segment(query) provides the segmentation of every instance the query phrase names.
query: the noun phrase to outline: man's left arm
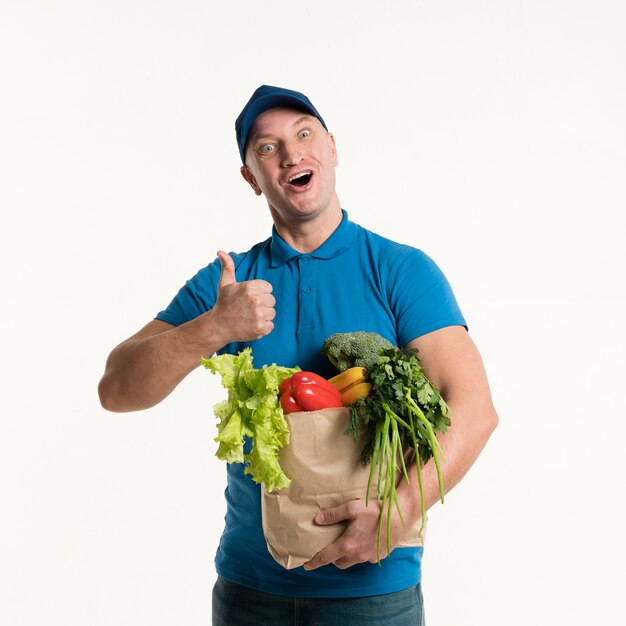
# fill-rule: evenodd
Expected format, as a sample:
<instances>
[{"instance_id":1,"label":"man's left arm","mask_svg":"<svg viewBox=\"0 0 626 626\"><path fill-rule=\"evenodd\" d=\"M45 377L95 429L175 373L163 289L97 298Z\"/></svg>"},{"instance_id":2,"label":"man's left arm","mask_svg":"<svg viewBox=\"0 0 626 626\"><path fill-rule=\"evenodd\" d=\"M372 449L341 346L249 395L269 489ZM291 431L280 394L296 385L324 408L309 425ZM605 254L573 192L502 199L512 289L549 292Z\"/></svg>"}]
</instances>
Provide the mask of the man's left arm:
<instances>
[{"instance_id":1,"label":"man's left arm","mask_svg":"<svg viewBox=\"0 0 626 626\"><path fill-rule=\"evenodd\" d=\"M440 391L451 410L451 425L444 435L438 435L446 460L441 466L445 492L449 492L464 476L478 457L498 422L484 366L478 349L463 326L451 326L429 333L410 342L407 347L417 348L425 374ZM320 512L316 518L316 523L326 525L348 521L347 529L339 539L322 550L305 565L305 569L313 569L331 563L343 569L364 561L377 562L376 538L380 511L378 502L371 500L367 508L363 500L352 500L342 505ZM421 513L421 505L419 493L414 480L409 486L403 478L398 486L398 496L405 524L410 527L417 521ZM424 503L426 510L440 498L436 469L432 460L423 466ZM393 549L403 535L403 528L395 510L391 525L391 545ZM415 466L409 469L409 477L416 475ZM383 554L384 540L381 544L381 558L386 555L386 546Z\"/></svg>"}]
</instances>

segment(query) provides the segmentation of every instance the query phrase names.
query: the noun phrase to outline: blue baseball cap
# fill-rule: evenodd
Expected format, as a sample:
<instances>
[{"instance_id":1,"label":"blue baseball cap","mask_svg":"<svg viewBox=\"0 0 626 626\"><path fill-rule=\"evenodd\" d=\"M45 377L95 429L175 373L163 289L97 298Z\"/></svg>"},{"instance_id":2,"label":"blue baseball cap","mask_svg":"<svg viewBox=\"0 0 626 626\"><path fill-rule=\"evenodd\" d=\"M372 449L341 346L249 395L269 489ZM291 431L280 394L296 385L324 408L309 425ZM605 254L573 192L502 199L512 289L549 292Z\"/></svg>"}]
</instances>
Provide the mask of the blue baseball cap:
<instances>
[{"instance_id":1,"label":"blue baseball cap","mask_svg":"<svg viewBox=\"0 0 626 626\"><path fill-rule=\"evenodd\" d=\"M249 133L257 117L262 113L272 108L279 107L293 108L310 114L317 118L328 132L328 129L324 121L309 99L303 93L275 86L261 85L253 94L237 118L235 124L237 142L242 162L245 164L245 149Z\"/></svg>"}]
</instances>

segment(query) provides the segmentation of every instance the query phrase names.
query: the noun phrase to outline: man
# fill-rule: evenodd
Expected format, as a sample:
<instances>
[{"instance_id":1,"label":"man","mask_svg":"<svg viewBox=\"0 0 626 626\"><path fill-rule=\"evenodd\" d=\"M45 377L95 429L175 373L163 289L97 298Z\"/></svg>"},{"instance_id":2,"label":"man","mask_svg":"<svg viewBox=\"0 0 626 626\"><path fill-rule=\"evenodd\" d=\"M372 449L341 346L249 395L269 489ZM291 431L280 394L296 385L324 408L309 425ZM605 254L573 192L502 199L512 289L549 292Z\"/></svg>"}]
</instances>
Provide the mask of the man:
<instances>
[{"instance_id":1,"label":"man","mask_svg":"<svg viewBox=\"0 0 626 626\"><path fill-rule=\"evenodd\" d=\"M200 357L252 347L256 367L274 362L330 375L333 369L319 350L324 339L333 332L376 331L394 343L418 349L425 372L441 392L453 411L453 424L441 441L447 460L443 467L445 490L450 491L477 458L498 421L480 357L446 279L434 262L419 250L389 241L354 224L342 209L335 190L336 144L321 115L302 93L264 85L257 89L235 122L243 177L257 195L265 195L274 224L271 237L242 254L218 253L219 259L197 273L156 318L112 351L99 387L102 406L115 412L145 409L162 401L199 362ZM345 533L301 568L283 570L268 553L261 529L260 490L239 464L228 465L226 524L216 558L218 579L213 592L213 625L290 624L404 624L423 624L420 568L422 548L396 548L377 566L376 539L379 505L355 500L317 514L316 524L345 524ZM421 513L418 490L402 481L397 490L406 524L414 523ZM425 507L430 507L439 497L434 465L428 462L423 469ZM396 517L392 521L392 546L397 545L403 530Z\"/></svg>"}]
</instances>

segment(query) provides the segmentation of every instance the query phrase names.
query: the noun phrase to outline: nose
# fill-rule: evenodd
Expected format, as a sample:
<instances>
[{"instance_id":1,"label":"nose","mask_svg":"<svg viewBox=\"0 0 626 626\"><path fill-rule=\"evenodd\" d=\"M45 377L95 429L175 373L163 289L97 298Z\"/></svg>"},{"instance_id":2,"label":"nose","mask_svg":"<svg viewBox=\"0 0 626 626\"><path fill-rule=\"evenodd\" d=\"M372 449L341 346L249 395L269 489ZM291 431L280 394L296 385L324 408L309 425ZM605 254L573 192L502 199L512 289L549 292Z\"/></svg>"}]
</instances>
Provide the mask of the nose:
<instances>
[{"instance_id":1,"label":"nose","mask_svg":"<svg viewBox=\"0 0 626 626\"><path fill-rule=\"evenodd\" d=\"M294 143L285 143L283 147L282 163L284 167L288 167L296 165L300 162L303 158L297 143L293 142Z\"/></svg>"}]
</instances>

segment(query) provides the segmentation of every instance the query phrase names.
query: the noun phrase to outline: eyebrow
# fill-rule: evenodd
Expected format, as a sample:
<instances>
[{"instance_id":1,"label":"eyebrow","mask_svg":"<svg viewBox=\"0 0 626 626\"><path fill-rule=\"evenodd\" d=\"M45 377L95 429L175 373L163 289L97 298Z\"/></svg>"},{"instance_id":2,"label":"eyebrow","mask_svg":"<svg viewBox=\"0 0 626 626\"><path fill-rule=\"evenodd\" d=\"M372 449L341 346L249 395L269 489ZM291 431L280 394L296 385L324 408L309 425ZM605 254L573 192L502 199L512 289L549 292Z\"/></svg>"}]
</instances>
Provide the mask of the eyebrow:
<instances>
[{"instance_id":1,"label":"eyebrow","mask_svg":"<svg viewBox=\"0 0 626 626\"><path fill-rule=\"evenodd\" d=\"M313 116L308 114L304 114L303 116L299 118L292 124L292 128L310 120L317 119ZM247 142L249 144L260 139L267 137L271 137L273 135L270 133L263 134L257 133L253 133L249 138Z\"/></svg>"}]
</instances>

